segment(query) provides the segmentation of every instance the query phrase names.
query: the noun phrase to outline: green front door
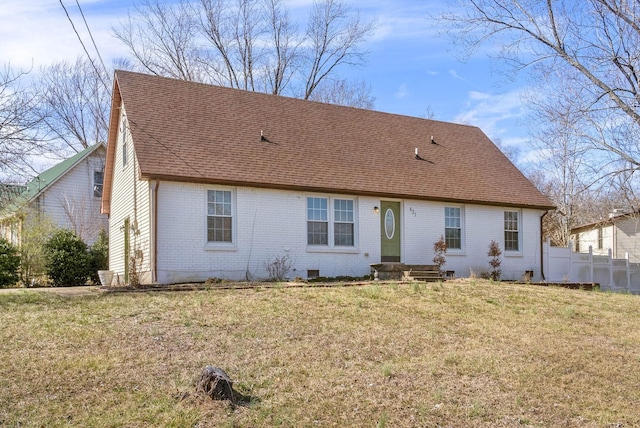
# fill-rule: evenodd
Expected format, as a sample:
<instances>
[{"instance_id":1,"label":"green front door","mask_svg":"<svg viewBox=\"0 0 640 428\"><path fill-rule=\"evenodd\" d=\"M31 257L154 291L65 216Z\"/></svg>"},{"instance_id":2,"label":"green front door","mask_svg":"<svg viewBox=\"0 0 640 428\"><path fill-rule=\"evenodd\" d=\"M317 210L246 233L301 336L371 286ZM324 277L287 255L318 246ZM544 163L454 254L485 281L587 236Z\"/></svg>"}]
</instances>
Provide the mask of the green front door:
<instances>
[{"instance_id":1,"label":"green front door","mask_svg":"<svg viewBox=\"0 0 640 428\"><path fill-rule=\"evenodd\" d=\"M400 217L400 202L385 201L381 201L381 211L380 215L381 227L381 262L401 262Z\"/></svg>"}]
</instances>

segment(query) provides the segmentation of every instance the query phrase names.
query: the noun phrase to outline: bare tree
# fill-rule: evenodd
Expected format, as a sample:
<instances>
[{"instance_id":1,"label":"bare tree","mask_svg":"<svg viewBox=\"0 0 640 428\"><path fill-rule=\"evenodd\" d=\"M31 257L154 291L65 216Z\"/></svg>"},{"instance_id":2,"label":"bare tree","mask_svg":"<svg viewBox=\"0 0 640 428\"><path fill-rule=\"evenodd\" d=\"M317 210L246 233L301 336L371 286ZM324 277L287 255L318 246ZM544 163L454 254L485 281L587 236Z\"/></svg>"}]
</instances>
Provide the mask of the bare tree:
<instances>
[{"instance_id":1,"label":"bare tree","mask_svg":"<svg viewBox=\"0 0 640 428\"><path fill-rule=\"evenodd\" d=\"M192 81L199 81L203 79L202 64L198 53L197 38L198 32L191 5L187 2L182 0L176 4L167 3L160 0L144 0L134 5L134 14L129 13L126 20L120 22L119 28L114 28L114 34L129 50L135 61L135 66L143 71L154 74Z\"/></svg>"},{"instance_id":2,"label":"bare tree","mask_svg":"<svg viewBox=\"0 0 640 428\"><path fill-rule=\"evenodd\" d=\"M310 45L307 53L304 73L306 81L304 99L309 99L317 86L340 65L358 66L363 62L366 52L360 49L361 44L372 31L374 27L374 23L364 23L360 21L359 15L339 0L316 0L313 4L306 36Z\"/></svg>"},{"instance_id":3,"label":"bare tree","mask_svg":"<svg viewBox=\"0 0 640 428\"><path fill-rule=\"evenodd\" d=\"M373 109L375 99L371 94L371 87L363 81L359 81L336 80L331 79L324 81L316 87L309 100L333 104L348 106L367 109Z\"/></svg>"},{"instance_id":4,"label":"bare tree","mask_svg":"<svg viewBox=\"0 0 640 428\"><path fill-rule=\"evenodd\" d=\"M8 64L0 72L0 174L4 179L16 177L23 177L31 171L30 164L30 156L42 153L46 145L37 132L37 128L40 123L40 119L36 113L36 94L30 89L26 89L20 86L21 80L27 73L22 71L13 72Z\"/></svg>"},{"instance_id":5,"label":"bare tree","mask_svg":"<svg viewBox=\"0 0 640 428\"><path fill-rule=\"evenodd\" d=\"M449 34L470 52L489 40L500 47L498 57L513 65L517 71L527 68L539 79L559 78L556 88L569 86L573 88L570 106L571 113L579 117L580 127L574 129L574 134L609 156L614 155L616 162L605 168L601 164L598 169L606 175L619 173L623 164L634 169L640 168L640 149L636 142L640 121L640 76L638 72L640 52L640 3L632 0L587 0L580 2L569 0L459 0L457 8L438 17L451 25ZM611 161L609 157L598 161L607 163Z\"/></svg>"},{"instance_id":6,"label":"bare tree","mask_svg":"<svg viewBox=\"0 0 640 428\"><path fill-rule=\"evenodd\" d=\"M258 0L238 0L234 6L229 1L221 0L200 0L202 11L201 28L212 47L210 71L213 71L213 79L218 83L237 88L256 91L256 76L260 68L260 63L264 55L264 48L260 47L260 38L266 32L263 23L264 12L261 7L263 3Z\"/></svg>"},{"instance_id":7,"label":"bare tree","mask_svg":"<svg viewBox=\"0 0 640 428\"><path fill-rule=\"evenodd\" d=\"M332 78L339 81L336 74L341 65L357 66L363 63L366 53L362 49L363 43L372 32L373 24L361 21L357 12L338 0L318 0L313 3L306 32L301 33L289 16L284 0L184 0L176 5L166 4L160 0L145 0L134 8L136 13L114 30L116 35L129 49L137 67L152 73L184 79L208 82L231 87L280 95L291 95L309 99L318 86L326 79ZM325 91L332 86L327 84Z\"/></svg>"},{"instance_id":8,"label":"bare tree","mask_svg":"<svg viewBox=\"0 0 640 428\"><path fill-rule=\"evenodd\" d=\"M107 229L107 224L106 217L102 216L95 200L64 195L58 200L70 229L86 243L92 245L101 230Z\"/></svg>"},{"instance_id":9,"label":"bare tree","mask_svg":"<svg viewBox=\"0 0 640 428\"><path fill-rule=\"evenodd\" d=\"M284 89L288 87L289 83L297 71L300 55L300 42L296 41L297 27L290 20L287 9L283 6L281 0L267 0L267 12L268 34L273 44L272 54L265 60L265 91L277 95L283 93Z\"/></svg>"},{"instance_id":10,"label":"bare tree","mask_svg":"<svg viewBox=\"0 0 640 428\"><path fill-rule=\"evenodd\" d=\"M49 137L77 151L84 149L99 142L105 142L107 138L108 128L107 118L110 106L111 77L107 75L107 70L99 73L89 60L78 58L73 64L66 61L55 63L41 70L40 93L38 110L41 120L41 126Z\"/></svg>"}]
</instances>

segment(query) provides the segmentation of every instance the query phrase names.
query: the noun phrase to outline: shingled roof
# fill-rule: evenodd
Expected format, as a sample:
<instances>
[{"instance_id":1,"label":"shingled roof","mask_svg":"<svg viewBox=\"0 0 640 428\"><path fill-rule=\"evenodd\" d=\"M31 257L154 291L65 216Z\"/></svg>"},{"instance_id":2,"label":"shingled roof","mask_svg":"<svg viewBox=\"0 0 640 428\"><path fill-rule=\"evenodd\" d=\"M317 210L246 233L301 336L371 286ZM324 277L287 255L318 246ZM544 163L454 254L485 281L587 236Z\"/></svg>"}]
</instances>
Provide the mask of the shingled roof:
<instances>
[{"instance_id":1,"label":"shingled roof","mask_svg":"<svg viewBox=\"0 0 640 428\"><path fill-rule=\"evenodd\" d=\"M103 210L108 213L115 142L120 102L124 105L136 153L141 178L223 184L413 199L548 209L553 206L477 127L352 108L122 71L116 71L111 116ZM414 155L417 147L420 160Z\"/></svg>"}]
</instances>

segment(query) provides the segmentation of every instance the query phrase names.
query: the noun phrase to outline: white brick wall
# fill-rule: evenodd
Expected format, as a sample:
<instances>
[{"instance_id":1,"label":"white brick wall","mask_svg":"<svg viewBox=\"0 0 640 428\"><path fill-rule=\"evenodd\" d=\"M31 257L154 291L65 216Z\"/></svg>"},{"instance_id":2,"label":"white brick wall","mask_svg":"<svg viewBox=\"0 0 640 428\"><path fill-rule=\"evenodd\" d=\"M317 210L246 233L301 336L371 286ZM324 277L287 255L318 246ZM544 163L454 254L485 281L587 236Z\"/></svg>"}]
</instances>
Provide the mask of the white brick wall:
<instances>
[{"instance_id":1,"label":"white brick wall","mask_svg":"<svg viewBox=\"0 0 640 428\"><path fill-rule=\"evenodd\" d=\"M374 211L375 206L380 206L381 198L252 188L183 183L161 181L157 193L157 283L201 281L214 277L238 280L268 278L264 265L276 257L289 256L294 266L289 276L307 278L307 270L318 270L321 276L360 276L370 273L370 265L380 261L380 214ZM458 278L488 270L488 247L491 240L496 240L504 251L504 208L475 205L460 205L435 202L407 200L401 201L401 241L402 261L408 264L432 264L433 244L444 232L444 206L459 206L463 213L463 251L449 251L445 270L454 270ZM142 251L144 261L140 267L143 282L152 282L154 220L152 210L155 183L138 180L138 168L129 132L126 127L129 159L126 167L122 166L121 134L117 136L109 223L110 245L109 265L122 282L125 263L123 225L126 217L138 226L139 235L132 231L130 245L132 251L138 249ZM321 250L307 247L306 196L353 199L356 221L356 246L348 249L326 248ZM540 222L541 210L521 209L520 215L521 252L502 255L503 279L521 279L525 271L534 270L534 279L540 279ZM234 242L230 245L207 244L207 190L230 190L233 196L234 218Z\"/></svg>"},{"instance_id":2,"label":"white brick wall","mask_svg":"<svg viewBox=\"0 0 640 428\"><path fill-rule=\"evenodd\" d=\"M210 277L218 277L238 280L267 278L264 263L276 257L288 254L295 270L290 275L306 278L307 269L319 270L321 276L336 276L341 275L360 276L370 273L370 264L380 262L380 214L374 212L374 206L380 206L380 199L376 198L307 193L290 191L167 182L160 182L158 197L158 281L162 283L202 281ZM342 197L355 198L357 246L352 249L319 251L308 248L306 244L306 196ZM488 269L488 247L491 240L496 240L504 251L504 208L467 205L462 207L464 211L464 250L458 254L448 253L446 270L455 270L457 276L467 277L472 270L478 273ZM403 201L402 206L402 260L409 264L432 264L433 244L444 232L444 203L417 201ZM502 255L503 279L521 279L525 270L533 270L538 278L540 269L540 210L520 210L522 242L520 253ZM206 242L207 191L216 189L233 191L235 213L234 244L216 246Z\"/></svg>"},{"instance_id":3,"label":"white brick wall","mask_svg":"<svg viewBox=\"0 0 640 428\"><path fill-rule=\"evenodd\" d=\"M404 230L403 261L408 264L432 264L434 243L444 234L444 206L461 207L463 219L462 223L463 247L462 251L450 250L446 255L445 270L454 270L457 277L468 277L472 272L477 275L489 269L487 254L491 240L495 240L503 251L501 268L503 279L522 279L525 271L533 270L538 279L540 275L540 217L543 212L536 210L518 210L521 217L521 251L517 253L504 253L504 211L514 209L474 205L447 204L438 202L412 201L404 201L403 208Z\"/></svg>"},{"instance_id":4,"label":"white brick wall","mask_svg":"<svg viewBox=\"0 0 640 428\"><path fill-rule=\"evenodd\" d=\"M158 203L158 274L160 282L174 282L203 280L209 277L217 277L241 280L248 279L265 279L268 275L263 265L275 257L289 256L293 263L292 277L299 276L305 278L309 269L319 270L321 276L334 276L341 275L360 276L370 273L369 264L379 261L379 234L370 235L365 233L373 225L378 230L378 217L373 212L373 206L377 204L376 200L356 197L357 233L357 247L344 250L328 250L320 252L307 248L306 219L306 196L340 196L263 189L163 182L159 186ZM232 190L235 203L234 245L207 244L206 234L207 190Z\"/></svg>"}]
</instances>

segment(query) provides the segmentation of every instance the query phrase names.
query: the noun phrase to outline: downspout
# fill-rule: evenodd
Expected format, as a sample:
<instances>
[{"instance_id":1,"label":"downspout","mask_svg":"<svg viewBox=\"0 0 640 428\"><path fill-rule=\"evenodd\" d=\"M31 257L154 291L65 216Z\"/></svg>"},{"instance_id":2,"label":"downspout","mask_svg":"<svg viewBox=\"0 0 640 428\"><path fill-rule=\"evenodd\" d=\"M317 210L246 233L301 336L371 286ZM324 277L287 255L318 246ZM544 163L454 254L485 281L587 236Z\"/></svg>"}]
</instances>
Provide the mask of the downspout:
<instances>
[{"instance_id":1,"label":"downspout","mask_svg":"<svg viewBox=\"0 0 640 428\"><path fill-rule=\"evenodd\" d=\"M612 227L612 236L613 258L617 258L617 249L618 251L617 242L617 235L618 235L617 231L617 227L613 219L612 219L611 223Z\"/></svg>"},{"instance_id":2,"label":"downspout","mask_svg":"<svg viewBox=\"0 0 640 428\"><path fill-rule=\"evenodd\" d=\"M548 214L549 210L546 210L540 217L540 230L541 234L540 237L541 244L540 249L540 257L541 277L542 281L545 281L544 268L544 242L543 225L543 221L544 217Z\"/></svg>"},{"instance_id":3,"label":"downspout","mask_svg":"<svg viewBox=\"0 0 640 428\"><path fill-rule=\"evenodd\" d=\"M158 246L157 242L158 232L158 197L159 181L157 178L153 186L152 197L153 198L152 209L153 232L152 246L151 250L153 259L152 260L151 272L152 278L152 283L157 283L157 264Z\"/></svg>"}]
</instances>

